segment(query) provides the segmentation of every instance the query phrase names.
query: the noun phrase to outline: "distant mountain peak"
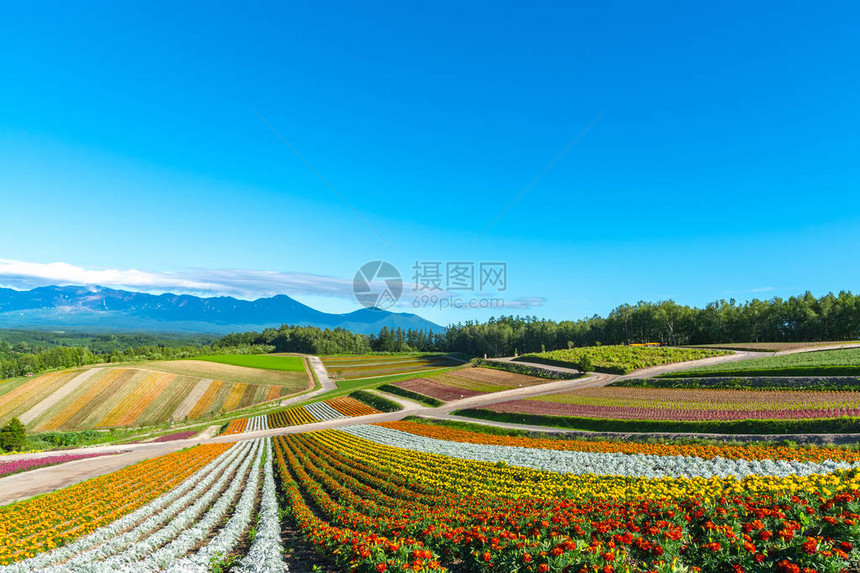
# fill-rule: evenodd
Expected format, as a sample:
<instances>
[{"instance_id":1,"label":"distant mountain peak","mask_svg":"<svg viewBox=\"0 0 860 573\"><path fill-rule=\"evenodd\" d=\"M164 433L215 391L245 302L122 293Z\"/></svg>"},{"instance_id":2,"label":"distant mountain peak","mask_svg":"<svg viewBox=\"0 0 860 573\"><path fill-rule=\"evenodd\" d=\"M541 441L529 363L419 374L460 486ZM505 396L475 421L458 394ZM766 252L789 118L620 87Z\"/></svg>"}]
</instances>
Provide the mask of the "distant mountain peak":
<instances>
[{"instance_id":1,"label":"distant mountain peak","mask_svg":"<svg viewBox=\"0 0 860 573\"><path fill-rule=\"evenodd\" d=\"M414 314L364 308L345 314L325 313L303 304L284 294L248 301L227 296L201 297L185 294L164 293L160 295L95 286L47 286L25 291L0 288L0 328L66 328L141 331L221 333L263 329L287 324L325 328L343 327L360 333L376 333L383 327L438 331L445 329Z\"/></svg>"}]
</instances>

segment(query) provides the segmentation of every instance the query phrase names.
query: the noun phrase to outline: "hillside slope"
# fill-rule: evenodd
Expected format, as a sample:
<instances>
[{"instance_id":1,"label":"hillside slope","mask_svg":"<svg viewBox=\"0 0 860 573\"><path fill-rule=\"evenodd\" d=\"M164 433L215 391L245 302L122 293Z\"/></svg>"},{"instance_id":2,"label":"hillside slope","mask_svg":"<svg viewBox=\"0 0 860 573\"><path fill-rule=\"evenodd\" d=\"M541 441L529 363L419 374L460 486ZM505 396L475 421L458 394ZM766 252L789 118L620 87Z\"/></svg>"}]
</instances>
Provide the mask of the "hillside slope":
<instances>
[{"instance_id":1,"label":"hillside slope","mask_svg":"<svg viewBox=\"0 0 860 573\"><path fill-rule=\"evenodd\" d=\"M281 372L194 361L159 362L133 366L97 367L52 372L28 379L19 379L0 383L0 425L17 416L31 432L156 425L212 416L297 393L310 387L306 373Z\"/></svg>"}]
</instances>

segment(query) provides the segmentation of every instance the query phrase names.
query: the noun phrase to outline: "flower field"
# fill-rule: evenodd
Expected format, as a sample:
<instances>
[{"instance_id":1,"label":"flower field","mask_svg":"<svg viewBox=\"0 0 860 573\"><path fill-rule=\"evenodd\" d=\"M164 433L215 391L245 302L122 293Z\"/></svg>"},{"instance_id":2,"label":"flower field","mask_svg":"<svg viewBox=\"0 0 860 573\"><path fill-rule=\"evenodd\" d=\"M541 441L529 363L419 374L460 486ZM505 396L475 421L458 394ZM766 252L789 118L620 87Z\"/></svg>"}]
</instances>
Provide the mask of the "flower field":
<instances>
[{"instance_id":1,"label":"flower field","mask_svg":"<svg viewBox=\"0 0 860 573\"><path fill-rule=\"evenodd\" d=\"M236 551L243 537L248 541L247 551L236 562L236 570L261 571L284 571L270 441L254 440L231 446L204 446L188 451L197 453L197 459L180 459L174 454L145 463L172 465L178 475L168 482L153 480L169 487L156 490L162 495L145 497L134 507L126 506L121 513L113 512L111 520L94 522L83 530L65 533L61 544L54 542L35 547L23 554L20 550L5 557L3 571L119 571L123 572L168 570L175 571L207 571L221 558ZM103 481L120 483L124 470L104 477ZM256 535L248 539L247 533L254 524L257 529ZM180 470L175 464L193 462ZM14 511L20 506L7 506Z\"/></svg>"},{"instance_id":2,"label":"flower field","mask_svg":"<svg viewBox=\"0 0 860 573\"><path fill-rule=\"evenodd\" d=\"M237 434L248 432L308 424L322 421L376 414L381 412L359 401L349 397L337 397L324 401L282 410L265 415L247 419L238 419L230 422L222 435Z\"/></svg>"},{"instance_id":3,"label":"flower field","mask_svg":"<svg viewBox=\"0 0 860 573\"><path fill-rule=\"evenodd\" d=\"M130 426L144 426L214 415L275 399L293 391L288 386L255 384L204 379L178 374L135 368L98 367L43 374L0 394L0 425L17 416L31 432L60 431Z\"/></svg>"},{"instance_id":4,"label":"flower field","mask_svg":"<svg viewBox=\"0 0 860 573\"><path fill-rule=\"evenodd\" d=\"M0 564L10 563L66 544L132 512L141 506L179 485L184 480L211 462L231 446L218 444L198 447L142 462L125 469L29 500L0 508Z\"/></svg>"},{"instance_id":5,"label":"flower field","mask_svg":"<svg viewBox=\"0 0 860 573\"><path fill-rule=\"evenodd\" d=\"M465 368L427 377L416 378L392 383L391 385L445 402L482 394L521 387L531 386L547 382L545 379L499 370L487 368Z\"/></svg>"},{"instance_id":6,"label":"flower field","mask_svg":"<svg viewBox=\"0 0 860 573\"><path fill-rule=\"evenodd\" d=\"M860 416L860 392L760 391L606 387L572 391L532 399L518 400L485 407L494 412L553 415L625 420L670 420L687 421L769 419L816 419Z\"/></svg>"},{"instance_id":7,"label":"flower field","mask_svg":"<svg viewBox=\"0 0 860 573\"><path fill-rule=\"evenodd\" d=\"M860 475L853 462L791 462L775 459L758 460L762 452L750 447L750 459L688 459L684 456L633 454L623 464L609 452L591 451L591 459L565 458L565 473L538 468L559 459L559 451L477 443L467 449L460 441L446 441L379 426L358 426L345 431L331 430L276 438L276 458L283 492L303 533L343 571L457 570L462 571L795 571L839 571L857 564L853 548L860 533ZM609 443L610 451L625 446Z\"/></svg>"},{"instance_id":8,"label":"flower field","mask_svg":"<svg viewBox=\"0 0 860 573\"><path fill-rule=\"evenodd\" d=\"M228 555L235 571L285 571L284 541L314 546L333 570L363 573L394 571L529 572L677 572L854 571L860 562L854 548L860 537L860 452L835 448L652 444L625 442L542 439L492 435L423 423L391 422L238 442L232 446L203 446L156 459L54 493L0 509L0 571L208 571ZM302 536L300 540L282 539L283 530Z\"/></svg>"},{"instance_id":9,"label":"flower field","mask_svg":"<svg viewBox=\"0 0 860 573\"><path fill-rule=\"evenodd\" d=\"M568 439L551 439L497 435L452 428L435 424L399 421L374 424L378 426L426 437L453 442L522 447L536 449L606 453L622 453L631 455L648 454L667 456L688 456L706 459L718 458L752 460L778 460L822 462L828 460L853 463L860 462L860 451L839 448L814 446L808 447L764 446L755 444L742 446L734 445L656 443L648 442Z\"/></svg>"},{"instance_id":10,"label":"flower field","mask_svg":"<svg viewBox=\"0 0 860 573\"><path fill-rule=\"evenodd\" d=\"M322 358L322 362L333 379L348 380L399 374L437 370L461 365L462 363L440 355L411 356L393 355L368 355L366 356L335 356Z\"/></svg>"},{"instance_id":11,"label":"flower field","mask_svg":"<svg viewBox=\"0 0 860 573\"><path fill-rule=\"evenodd\" d=\"M626 379L614 382L609 386L616 387L668 388L704 389L775 390L830 391L860 391L860 378L853 376L796 376L792 377L776 376L724 376L722 377L678 377L666 378Z\"/></svg>"},{"instance_id":12,"label":"flower field","mask_svg":"<svg viewBox=\"0 0 860 573\"><path fill-rule=\"evenodd\" d=\"M653 347L643 347L614 345L616 346L597 346L557 350L540 353L524 354L517 361L541 363L576 368L578 363L584 358L590 359L594 369L597 371L620 374L625 374L638 369L674 363L697 360L731 354L731 351L697 348Z\"/></svg>"}]
</instances>

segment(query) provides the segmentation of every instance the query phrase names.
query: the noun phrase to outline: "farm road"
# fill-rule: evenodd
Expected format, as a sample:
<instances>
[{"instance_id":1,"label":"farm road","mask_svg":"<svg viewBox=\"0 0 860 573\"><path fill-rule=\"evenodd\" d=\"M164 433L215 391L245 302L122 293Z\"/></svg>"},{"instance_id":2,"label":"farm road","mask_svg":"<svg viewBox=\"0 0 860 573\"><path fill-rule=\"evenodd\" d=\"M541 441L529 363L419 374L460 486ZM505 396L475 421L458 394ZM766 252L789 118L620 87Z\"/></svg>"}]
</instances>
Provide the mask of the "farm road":
<instances>
[{"instance_id":1,"label":"farm road","mask_svg":"<svg viewBox=\"0 0 860 573\"><path fill-rule=\"evenodd\" d=\"M316 375L320 382L321 387L313 391L289 398L280 402L279 406L288 406L336 389L336 384L330 378L320 358L316 356L308 356L310 363Z\"/></svg>"},{"instance_id":2,"label":"farm road","mask_svg":"<svg viewBox=\"0 0 860 573\"><path fill-rule=\"evenodd\" d=\"M740 351L733 355L643 369L624 376L599 373L570 380L555 381L535 386L514 389L452 401L434 409L403 401L404 411L333 420L298 426L203 439L199 437L171 442L90 447L63 451L68 454L78 453L126 451L121 455L86 459L0 478L0 505L48 492L120 469L137 462L198 444L231 442L362 424L401 420L408 416L417 416L466 420L450 415L453 411L465 408L487 406L508 401L546 395L564 391L605 386L616 380L637 377L645 377L707 365L750 359L774 354L770 353ZM318 357L311 357L311 363L322 385L320 389L284 402L293 404L336 388ZM576 435L582 432L558 430L515 424L492 423L497 426ZM632 434L604 433L607 437L626 438ZM824 440L833 436L807 436L806 438ZM798 439L798 436L779 436L772 439ZM750 436L749 439L766 440L769 436ZM817 351L831 348L818 347L799 351ZM858 441L860 436L845 436L847 440ZM662 437L683 436L678 434L658 434ZM33 457L37 454L22 454L14 457ZM1 456L0 460L12 460L13 456ZM860 344L852 344L838 347L860 347ZM777 355L798 352L794 350L777 353ZM731 436L732 439L744 440L744 436ZM588 432L590 436L605 435ZM482 422L467 419L475 424Z\"/></svg>"}]
</instances>

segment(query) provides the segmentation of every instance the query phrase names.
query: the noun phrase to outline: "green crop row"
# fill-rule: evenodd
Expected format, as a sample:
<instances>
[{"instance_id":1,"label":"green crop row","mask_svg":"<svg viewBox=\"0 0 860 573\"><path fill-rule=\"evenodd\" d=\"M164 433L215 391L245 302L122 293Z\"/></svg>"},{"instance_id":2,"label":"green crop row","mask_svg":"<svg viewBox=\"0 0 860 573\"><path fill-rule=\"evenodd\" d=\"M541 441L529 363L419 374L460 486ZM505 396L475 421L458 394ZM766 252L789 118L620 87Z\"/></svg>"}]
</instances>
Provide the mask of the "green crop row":
<instances>
[{"instance_id":1,"label":"green crop row","mask_svg":"<svg viewBox=\"0 0 860 573\"><path fill-rule=\"evenodd\" d=\"M827 434L860 433L860 418L850 417L823 419L763 420L707 421L619 420L550 415L497 412L484 409L464 409L453 412L455 415L498 422L572 429L596 432L652 433L735 434L801 434L814 433Z\"/></svg>"},{"instance_id":2,"label":"green crop row","mask_svg":"<svg viewBox=\"0 0 860 573\"><path fill-rule=\"evenodd\" d=\"M382 412L393 412L403 410L402 406L398 403L392 400L364 390L358 390L349 394L349 397L353 398Z\"/></svg>"}]
</instances>

